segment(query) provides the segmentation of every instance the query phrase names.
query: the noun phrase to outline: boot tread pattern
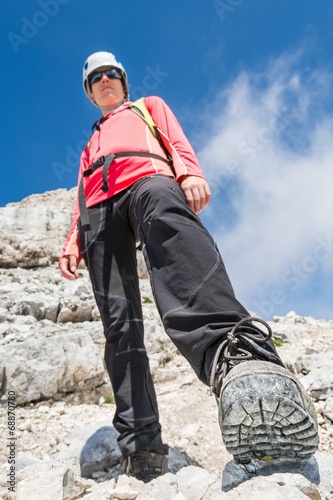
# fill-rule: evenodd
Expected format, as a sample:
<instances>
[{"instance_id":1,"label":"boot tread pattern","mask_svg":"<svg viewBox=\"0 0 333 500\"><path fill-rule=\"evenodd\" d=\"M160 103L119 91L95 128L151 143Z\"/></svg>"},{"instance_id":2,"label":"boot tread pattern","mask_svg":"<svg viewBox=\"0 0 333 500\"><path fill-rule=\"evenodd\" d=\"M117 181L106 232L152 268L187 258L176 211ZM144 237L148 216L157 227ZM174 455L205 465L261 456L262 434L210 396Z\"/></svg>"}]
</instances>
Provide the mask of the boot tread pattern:
<instances>
[{"instance_id":1,"label":"boot tread pattern","mask_svg":"<svg viewBox=\"0 0 333 500\"><path fill-rule=\"evenodd\" d=\"M300 459L309 458L316 452L318 445L318 428L313 404L301 385L288 376L284 376L280 373L274 373L274 367L271 373L265 373L255 372L239 375L234 378L230 377L228 383L221 391L219 420L224 443L229 453L233 455L236 461L244 463L248 462L252 459L261 459L265 460L287 458ZM250 361L246 364L254 363Z\"/></svg>"}]
</instances>

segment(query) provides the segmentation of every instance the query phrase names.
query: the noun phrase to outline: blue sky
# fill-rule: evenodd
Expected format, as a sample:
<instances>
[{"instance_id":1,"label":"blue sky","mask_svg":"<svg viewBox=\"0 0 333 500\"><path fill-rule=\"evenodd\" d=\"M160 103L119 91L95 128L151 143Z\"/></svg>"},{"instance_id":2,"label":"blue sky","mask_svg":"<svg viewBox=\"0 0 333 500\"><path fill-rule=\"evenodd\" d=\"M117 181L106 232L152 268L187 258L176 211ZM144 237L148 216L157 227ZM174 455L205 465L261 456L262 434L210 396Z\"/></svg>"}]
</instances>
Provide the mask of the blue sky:
<instances>
[{"instance_id":1,"label":"blue sky","mask_svg":"<svg viewBox=\"0 0 333 500\"><path fill-rule=\"evenodd\" d=\"M99 113L87 100L82 90L81 75L83 62L89 54L102 49L113 52L126 68L130 82L132 99L154 93L165 99L177 116L196 151L213 190L213 200L202 214L202 219L217 241L238 297L250 310L267 319L294 310L301 315L333 320L333 6L331 0L294 0L290 2L283 0L197 0L123 2L72 0L17 0L13 2L1 2L0 20L2 143L2 180L0 190L0 207L30 195L60 188L71 188L76 184L79 154Z\"/></svg>"}]
</instances>

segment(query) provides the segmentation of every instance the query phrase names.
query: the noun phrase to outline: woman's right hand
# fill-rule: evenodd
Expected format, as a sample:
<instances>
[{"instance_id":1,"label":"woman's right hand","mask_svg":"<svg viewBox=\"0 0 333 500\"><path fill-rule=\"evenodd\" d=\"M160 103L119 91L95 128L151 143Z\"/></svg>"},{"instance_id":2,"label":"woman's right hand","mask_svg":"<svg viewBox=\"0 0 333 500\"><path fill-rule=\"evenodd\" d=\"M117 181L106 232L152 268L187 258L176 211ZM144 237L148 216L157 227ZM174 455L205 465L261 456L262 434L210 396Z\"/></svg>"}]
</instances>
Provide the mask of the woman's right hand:
<instances>
[{"instance_id":1,"label":"woman's right hand","mask_svg":"<svg viewBox=\"0 0 333 500\"><path fill-rule=\"evenodd\" d=\"M82 277L82 273L77 272L78 262L78 258L74 255L66 255L68 256L64 256L59 259L59 268L62 275L64 277L69 280L74 280L79 278Z\"/></svg>"}]
</instances>

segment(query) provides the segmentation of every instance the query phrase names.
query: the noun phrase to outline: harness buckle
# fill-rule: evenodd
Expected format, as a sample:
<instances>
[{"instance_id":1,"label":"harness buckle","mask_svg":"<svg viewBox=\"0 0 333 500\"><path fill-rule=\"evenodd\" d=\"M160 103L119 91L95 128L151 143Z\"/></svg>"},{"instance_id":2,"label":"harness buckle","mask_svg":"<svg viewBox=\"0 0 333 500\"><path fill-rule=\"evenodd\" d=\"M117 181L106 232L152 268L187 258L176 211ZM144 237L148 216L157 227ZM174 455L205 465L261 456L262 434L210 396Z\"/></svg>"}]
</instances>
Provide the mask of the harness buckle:
<instances>
[{"instance_id":1,"label":"harness buckle","mask_svg":"<svg viewBox=\"0 0 333 500\"><path fill-rule=\"evenodd\" d=\"M92 171L93 171L101 166L103 166L105 162L105 156L101 156L99 159L92 163L91 167Z\"/></svg>"}]
</instances>

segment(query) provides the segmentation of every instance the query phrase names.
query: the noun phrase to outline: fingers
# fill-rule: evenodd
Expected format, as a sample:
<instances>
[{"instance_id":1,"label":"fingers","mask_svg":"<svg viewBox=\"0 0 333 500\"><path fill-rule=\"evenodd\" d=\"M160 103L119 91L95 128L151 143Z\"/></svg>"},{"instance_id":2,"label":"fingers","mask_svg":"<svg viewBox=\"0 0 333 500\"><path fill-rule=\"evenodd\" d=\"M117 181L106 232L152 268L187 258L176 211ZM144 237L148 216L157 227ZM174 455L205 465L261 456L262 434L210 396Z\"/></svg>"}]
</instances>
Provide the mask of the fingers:
<instances>
[{"instance_id":1,"label":"fingers","mask_svg":"<svg viewBox=\"0 0 333 500\"><path fill-rule=\"evenodd\" d=\"M59 268L62 275L64 277L69 280L74 280L83 276L82 275L81 273L77 273L77 268L78 262L77 257L73 255L68 255L70 256L65 256L59 259Z\"/></svg>"},{"instance_id":2,"label":"fingers","mask_svg":"<svg viewBox=\"0 0 333 500\"><path fill-rule=\"evenodd\" d=\"M197 214L202 210L204 202L203 193L202 195L201 189L192 187L186 190L185 195L188 203L191 209Z\"/></svg>"},{"instance_id":3,"label":"fingers","mask_svg":"<svg viewBox=\"0 0 333 500\"><path fill-rule=\"evenodd\" d=\"M209 203L210 197L210 193L206 192L205 186L200 185L192 190L192 196L193 200L192 205L193 205L192 209L196 214L200 213L205 206Z\"/></svg>"},{"instance_id":4,"label":"fingers","mask_svg":"<svg viewBox=\"0 0 333 500\"><path fill-rule=\"evenodd\" d=\"M208 204L211 198L211 193L209 187L207 183L204 179L193 176L189 176L180 184L184 192L187 202L192 210L197 214Z\"/></svg>"}]
</instances>

